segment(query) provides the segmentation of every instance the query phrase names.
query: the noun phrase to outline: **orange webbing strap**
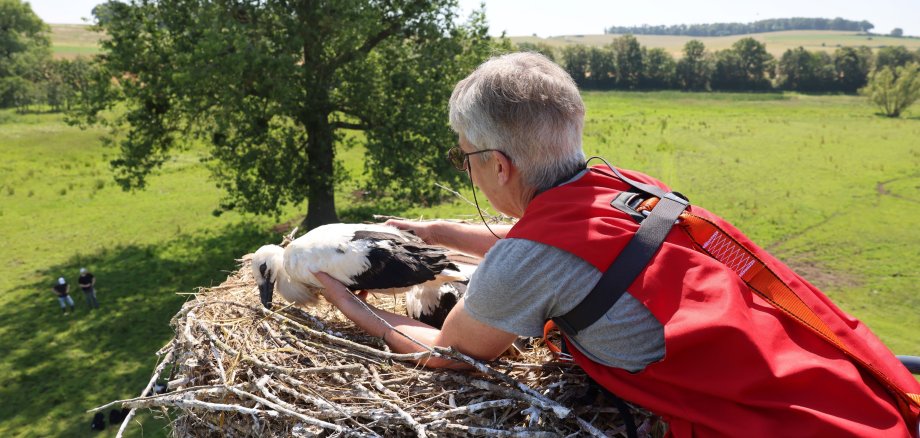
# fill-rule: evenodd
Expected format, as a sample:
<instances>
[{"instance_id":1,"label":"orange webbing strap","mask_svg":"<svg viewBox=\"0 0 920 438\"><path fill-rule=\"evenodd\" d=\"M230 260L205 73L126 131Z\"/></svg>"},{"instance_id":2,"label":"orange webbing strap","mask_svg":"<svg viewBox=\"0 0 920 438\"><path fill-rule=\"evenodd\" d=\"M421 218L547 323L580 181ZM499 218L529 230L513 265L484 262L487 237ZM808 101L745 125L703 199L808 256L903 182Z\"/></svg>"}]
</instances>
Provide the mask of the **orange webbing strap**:
<instances>
[{"instance_id":1,"label":"orange webbing strap","mask_svg":"<svg viewBox=\"0 0 920 438\"><path fill-rule=\"evenodd\" d=\"M920 407L920 394L907 393L873 365L851 351L827 326L801 298L772 271L767 265L731 236L723 231L713 222L685 211L681 216L679 225L702 250L737 273L750 288L760 296L834 345L854 361L870 372L894 394L904 418L912 418L910 405L915 408Z\"/></svg>"},{"instance_id":2,"label":"orange webbing strap","mask_svg":"<svg viewBox=\"0 0 920 438\"><path fill-rule=\"evenodd\" d=\"M560 347L551 342L549 338L550 333L554 330L559 330L554 321L550 319L545 323L544 328L543 340L545 345L556 358L557 360L564 361L573 361L571 355L563 352Z\"/></svg>"}]
</instances>

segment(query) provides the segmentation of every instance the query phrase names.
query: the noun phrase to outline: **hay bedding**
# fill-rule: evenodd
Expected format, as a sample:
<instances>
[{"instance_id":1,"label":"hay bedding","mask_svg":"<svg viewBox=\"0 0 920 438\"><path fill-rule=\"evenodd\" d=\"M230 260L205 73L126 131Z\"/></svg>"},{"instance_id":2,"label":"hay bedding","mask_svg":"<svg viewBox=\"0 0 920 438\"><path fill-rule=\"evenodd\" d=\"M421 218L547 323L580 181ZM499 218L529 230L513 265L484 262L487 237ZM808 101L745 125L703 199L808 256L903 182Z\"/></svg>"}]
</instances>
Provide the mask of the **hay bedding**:
<instances>
[{"instance_id":1,"label":"hay bedding","mask_svg":"<svg viewBox=\"0 0 920 438\"><path fill-rule=\"evenodd\" d=\"M147 394L158 379L169 380L169 392L113 402L92 410L97 412L119 403L128 408L150 408L172 418L172 436L229 436L290 437L313 436L484 436L513 437L626 436L618 410L589 384L583 372L574 365L552 361L548 351L540 345L513 354L509 353L493 363L483 363L444 348L416 354L393 354L380 339L368 336L327 303L307 311L291 306L272 313L261 306L246 256L238 269L219 286L203 290L171 320L177 335L158 353L163 358L143 394ZM449 357L475 366L475 372L429 370L415 365L415 360L431 355ZM660 435L661 423L643 410L632 409L641 436ZM401 313L405 307L401 297L372 296L368 301L378 307ZM119 436L131 420L130 415L122 424Z\"/></svg>"}]
</instances>

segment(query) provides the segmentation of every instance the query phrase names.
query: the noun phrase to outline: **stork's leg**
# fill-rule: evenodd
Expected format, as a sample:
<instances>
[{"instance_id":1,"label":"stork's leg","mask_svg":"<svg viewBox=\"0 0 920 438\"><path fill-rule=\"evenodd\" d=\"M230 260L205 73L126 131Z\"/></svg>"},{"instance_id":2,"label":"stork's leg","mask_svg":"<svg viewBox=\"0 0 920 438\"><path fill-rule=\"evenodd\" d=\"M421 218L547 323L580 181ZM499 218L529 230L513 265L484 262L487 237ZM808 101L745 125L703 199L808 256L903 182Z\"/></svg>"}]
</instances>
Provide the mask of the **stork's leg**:
<instances>
[{"instance_id":1,"label":"stork's leg","mask_svg":"<svg viewBox=\"0 0 920 438\"><path fill-rule=\"evenodd\" d=\"M369 294L367 290L358 290L355 295L362 301L366 303L367 301L368 294Z\"/></svg>"}]
</instances>

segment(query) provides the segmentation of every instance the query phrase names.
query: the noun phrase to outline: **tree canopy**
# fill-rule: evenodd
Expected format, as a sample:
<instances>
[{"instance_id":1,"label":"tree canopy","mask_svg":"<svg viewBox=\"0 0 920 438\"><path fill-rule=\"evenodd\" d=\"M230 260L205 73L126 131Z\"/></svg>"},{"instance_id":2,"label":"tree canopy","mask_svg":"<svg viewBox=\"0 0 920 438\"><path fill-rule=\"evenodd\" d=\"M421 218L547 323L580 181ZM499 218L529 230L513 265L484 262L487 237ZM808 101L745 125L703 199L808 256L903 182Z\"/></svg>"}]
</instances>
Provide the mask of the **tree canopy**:
<instances>
[{"instance_id":1,"label":"tree canopy","mask_svg":"<svg viewBox=\"0 0 920 438\"><path fill-rule=\"evenodd\" d=\"M34 84L38 79L43 66L50 60L50 40L48 36L49 28L32 10L29 4L20 0L0 0L0 107L16 106L34 99L33 95L39 91Z\"/></svg>"},{"instance_id":2,"label":"tree canopy","mask_svg":"<svg viewBox=\"0 0 920 438\"><path fill-rule=\"evenodd\" d=\"M336 148L349 140L346 132L363 132L369 189L382 198L429 200L440 195L432 181L459 182L459 178L443 157L445 146L457 141L447 125L447 101L454 84L489 55L492 47L482 11L473 13L465 24L458 23L456 0L327 1L293 0L187 2L179 0L133 0L129 3L111 1L96 10L98 30L106 32L94 89L84 92L81 106L71 115L80 123L101 123L110 126L121 154L112 162L117 181L126 189L143 188L149 174L190 141L200 141L210 146L205 160L218 186L226 193L217 211L233 209L258 213L278 213L283 205L307 202L306 227L337 221L333 186L345 176L335 157Z\"/></svg>"},{"instance_id":3,"label":"tree canopy","mask_svg":"<svg viewBox=\"0 0 920 438\"><path fill-rule=\"evenodd\" d=\"M752 90L762 90L769 89L771 85L767 77L773 68L773 57L766 50L765 44L752 38L748 37L736 41L730 49L720 51L715 54L715 58L712 85L713 89Z\"/></svg>"},{"instance_id":4,"label":"tree canopy","mask_svg":"<svg viewBox=\"0 0 920 438\"><path fill-rule=\"evenodd\" d=\"M683 51L684 55L677 64L676 68L677 76L677 80L683 89L692 90L702 90L708 88L712 72L712 65L706 53L705 46L700 40L690 40L684 46Z\"/></svg>"}]
</instances>

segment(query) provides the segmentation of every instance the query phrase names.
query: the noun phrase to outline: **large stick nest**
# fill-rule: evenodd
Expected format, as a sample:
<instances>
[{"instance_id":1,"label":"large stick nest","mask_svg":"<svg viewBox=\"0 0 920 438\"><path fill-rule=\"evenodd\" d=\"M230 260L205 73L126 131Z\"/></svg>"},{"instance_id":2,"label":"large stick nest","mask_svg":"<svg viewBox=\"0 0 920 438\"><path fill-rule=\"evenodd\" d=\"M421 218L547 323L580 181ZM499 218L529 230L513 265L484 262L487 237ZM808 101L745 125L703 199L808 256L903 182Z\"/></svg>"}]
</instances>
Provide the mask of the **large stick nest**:
<instances>
[{"instance_id":1,"label":"large stick nest","mask_svg":"<svg viewBox=\"0 0 920 438\"><path fill-rule=\"evenodd\" d=\"M117 403L130 408L154 408L172 418L173 436L256 436L263 437L324 436L460 436L477 435L511 437L626 436L619 410L576 365L555 361L538 339L527 349L510 351L497 361L485 364L448 349L437 348L421 354L393 354L380 339L368 336L327 303L307 310L291 307L269 312L261 306L246 256L241 261L241 267L219 286L203 290L172 319L176 335L158 354L163 357L142 397L98 407L98 411ZM448 357L472 365L477 371L430 370L415 364L431 356ZM631 415L641 435L659 435L660 423L642 409L632 408ZM395 312L405 311L402 297L371 296L370 304ZM167 392L153 395L150 390L158 379L169 380Z\"/></svg>"}]
</instances>

